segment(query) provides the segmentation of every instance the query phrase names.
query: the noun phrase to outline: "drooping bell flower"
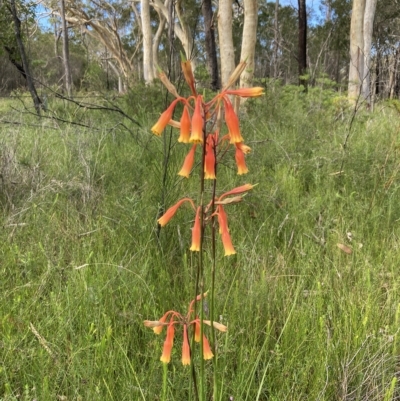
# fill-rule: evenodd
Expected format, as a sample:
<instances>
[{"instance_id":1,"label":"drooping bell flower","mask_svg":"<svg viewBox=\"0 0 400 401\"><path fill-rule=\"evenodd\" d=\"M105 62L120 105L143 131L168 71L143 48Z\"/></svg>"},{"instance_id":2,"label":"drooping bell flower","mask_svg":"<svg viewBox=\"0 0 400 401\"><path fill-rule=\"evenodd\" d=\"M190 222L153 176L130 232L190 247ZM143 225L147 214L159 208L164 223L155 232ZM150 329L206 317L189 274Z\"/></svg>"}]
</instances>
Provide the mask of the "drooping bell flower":
<instances>
[{"instance_id":1,"label":"drooping bell flower","mask_svg":"<svg viewBox=\"0 0 400 401\"><path fill-rule=\"evenodd\" d=\"M196 319L195 324L195 342L200 342L201 334L201 330L200 323L199 319Z\"/></svg>"},{"instance_id":2,"label":"drooping bell flower","mask_svg":"<svg viewBox=\"0 0 400 401\"><path fill-rule=\"evenodd\" d=\"M203 128L204 122L202 112L202 97L200 94L196 99L195 109L192 118L192 130L190 138L190 142L195 143L203 143Z\"/></svg>"},{"instance_id":3,"label":"drooping bell flower","mask_svg":"<svg viewBox=\"0 0 400 401\"><path fill-rule=\"evenodd\" d=\"M206 147L206 151L204 165L204 174L205 172L204 178L207 179L216 179L215 170L215 161L216 163L215 154L215 135L209 134L207 137Z\"/></svg>"},{"instance_id":4,"label":"drooping bell flower","mask_svg":"<svg viewBox=\"0 0 400 401\"><path fill-rule=\"evenodd\" d=\"M236 146L235 159L237 166L238 170L237 174L240 175L246 174L248 173L248 169L246 165L244 154L244 153L240 147L241 146Z\"/></svg>"},{"instance_id":5,"label":"drooping bell flower","mask_svg":"<svg viewBox=\"0 0 400 401\"><path fill-rule=\"evenodd\" d=\"M223 243L224 250L225 254L223 255L228 256L236 254L236 252L233 246L229 232L227 217L222 205L218 205L218 219L220 230L222 243Z\"/></svg>"},{"instance_id":6,"label":"drooping bell flower","mask_svg":"<svg viewBox=\"0 0 400 401\"><path fill-rule=\"evenodd\" d=\"M206 360L212 359L214 355L211 350L209 343L204 334L203 336L203 358Z\"/></svg>"},{"instance_id":7,"label":"drooping bell flower","mask_svg":"<svg viewBox=\"0 0 400 401\"><path fill-rule=\"evenodd\" d=\"M191 125L190 116L188 109L188 108L185 104L180 122L180 135L178 139L178 142L185 143L189 143L190 135L190 129Z\"/></svg>"},{"instance_id":8,"label":"drooping bell flower","mask_svg":"<svg viewBox=\"0 0 400 401\"><path fill-rule=\"evenodd\" d=\"M191 90L193 96L196 96L197 94L195 87L195 81L190 60L182 60L181 63L182 70L186 81Z\"/></svg>"},{"instance_id":9,"label":"drooping bell flower","mask_svg":"<svg viewBox=\"0 0 400 401\"><path fill-rule=\"evenodd\" d=\"M225 91L224 93L230 95L236 95L242 97L258 97L263 95L264 93L264 88L260 87L254 87L250 88L243 88Z\"/></svg>"},{"instance_id":10,"label":"drooping bell flower","mask_svg":"<svg viewBox=\"0 0 400 401\"><path fill-rule=\"evenodd\" d=\"M201 208L199 205L196 212L195 221L194 225L192 229L192 244L190 250L199 252L200 251L201 233L201 225L200 216Z\"/></svg>"},{"instance_id":11,"label":"drooping bell flower","mask_svg":"<svg viewBox=\"0 0 400 401\"><path fill-rule=\"evenodd\" d=\"M182 354L182 364L185 365L190 365L191 361L190 352L190 348L188 338L187 330L187 326L188 325L184 324L183 331L183 335Z\"/></svg>"},{"instance_id":12,"label":"drooping bell flower","mask_svg":"<svg viewBox=\"0 0 400 401\"><path fill-rule=\"evenodd\" d=\"M183 165L181 169L178 173L178 175L188 178L192 169L194 162L195 158L196 144L194 144L189 152L185 158Z\"/></svg>"},{"instance_id":13,"label":"drooping bell flower","mask_svg":"<svg viewBox=\"0 0 400 401\"><path fill-rule=\"evenodd\" d=\"M170 105L161 115L159 119L155 125L151 128L151 130L155 135L160 136L167 125L172 118L173 112L175 108L177 103L182 99L178 98L173 101Z\"/></svg>"},{"instance_id":14,"label":"drooping bell flower","mask_svg":"<svg viewBox=\"0 0 400 401\"><path fill-rule=\"evenodd\" d=\"M192 199L188 198L184 198L180 200L177 203L171 207L164 213L162 217L157 220L160 225L160 226L164 227L175 214L177 210L183 203L187 201L191 203L193 208L195 209Z\"/></svg>"},{"instance_id":15,"label":"drooping bell flower","mask_svg":"<svg viewBox=\"0 0 400 401\"><path fill-rule=\"evenodd\" d=\"M161 356L160 360L164 363L168 363L170 362L172 347L173 347L174 333L174 326L172 321L171 321L167 329L167 335L164 343L162 356Z\"/></svg>"},{"instance_id":16,"label":"drooping bell flower","mask_svg":"<svg viewBox=\"0 0 400 401\"><path fill-rule=\"evenodd\" d=\"M243 137L241 136L239 124L239 120L233 108L231 103L228 99L224 97L225 115L225 120L229 131L230 143L233 144L243 142Z\"/></svg>"}]
</instances>

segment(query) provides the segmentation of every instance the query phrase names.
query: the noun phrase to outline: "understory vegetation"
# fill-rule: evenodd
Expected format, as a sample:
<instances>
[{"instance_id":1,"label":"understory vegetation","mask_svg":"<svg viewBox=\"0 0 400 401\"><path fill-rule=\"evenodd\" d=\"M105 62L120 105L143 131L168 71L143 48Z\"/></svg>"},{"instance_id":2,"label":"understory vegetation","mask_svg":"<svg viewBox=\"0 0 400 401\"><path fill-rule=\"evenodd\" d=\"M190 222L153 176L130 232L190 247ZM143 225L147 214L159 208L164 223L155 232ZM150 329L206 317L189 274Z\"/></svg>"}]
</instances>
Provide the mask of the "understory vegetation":
<instances>
[{"instance_id":1,"label":"understory vegetation","mask_svg":"<svg viewBox=\"0 0 400 401\"><path fill-rule=\"evenodd\" d=\"M241 114L241 128L252 151L246 158L250 173L238 179L232 155L220 169L226 189L249 182L257 185L240 206L230 208L230 230L238 255L223 258L222 246L218 250L216 309L217 320L228 326L228 333L216 335L221 394L218 401L347 400L400 400L400 279L400 114L391 102L378 103L371 112L362 107L355 113L347 105L347 100L337 92L323 87L324 81L305 95L299 87L267 84L265 97L249 101ZM163 340L143 326L143 320L161 316L168 309L184 307L193 294L189 229L193 223L193 213L182 207L172 223L161 230L156 224L161 212L183 195L195 195L196 176L189 180L176 175L187 149L176 146L177 130L167 130L161 139L151 134L150 129L165 108L166 95L156 90L148 96L143 88L114 101L139 124L116 113L85 109L61 100L49 99L47 116L76 122L72 123L20 113L18 104L0 106L3 118L0 137L0 200L2 221L0 259L0 401L95 400L160 400L163 368L160 358ZM169 366L169 401L187 401L191 371L180 364L177 346ZM204 259L206 268L210 257L206 234Z\"/></svg>"}]
</instances>

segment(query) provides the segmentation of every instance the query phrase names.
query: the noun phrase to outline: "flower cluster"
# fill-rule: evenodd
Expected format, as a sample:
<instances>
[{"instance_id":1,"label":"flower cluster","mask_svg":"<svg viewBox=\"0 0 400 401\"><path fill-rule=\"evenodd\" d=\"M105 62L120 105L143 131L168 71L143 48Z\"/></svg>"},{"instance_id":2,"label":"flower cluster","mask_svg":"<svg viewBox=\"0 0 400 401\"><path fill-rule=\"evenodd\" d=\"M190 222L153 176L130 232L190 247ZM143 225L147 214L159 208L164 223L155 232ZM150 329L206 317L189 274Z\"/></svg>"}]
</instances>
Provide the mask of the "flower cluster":
<instances>
[{"instance_id":1,"label":"flower cluster","mask_svg":"<svg viewBox=\"0 0 400 401\"><path fill-rule=\"evenodd\" d=\"M175 311L167 311L159 320L153 321L146 320L143 324L147 327L153 328L154 334L160 334L165 326L167 327L166 332L167 330L166 338L164 342L163 351L160 360L164 363L169 363L171 358L172 349L174 342L175 330L175 326L179 325L183 327L182 358L182 365L190 365L191 361L191 352L188 337L188 331L190 327L194 328L195 341L200 343L201 335L200 320L198 316L195 316L194 304L206 296L206 294L196 296L196 299L191 301L186 315L182 315ZM206 360L213 358L213 354L206 336L203 333L203 358ZM213 327L222 332L227 332L227 327L217 322L213 322ZM203 320L204 324L211 326L211 321L207 320Z\"/></svg>"},{"instance_id":2,"label":"flower cluster","mask_svg":"<svg viewBox=\"0 0 400 401\"><path fill-rule=\"evenodd\" d=\"M217 220L225 257L237 253L232 243L228 225L228 219L225 207L230 204L242 201L244 194L253 189L254 185L246 184L234 188L218 196L216 194L216 185L217 165L230 149L234 149L237 172L240 176L248 172L245 157L251 150L245 143L240 128L239 119L232 104L231 99L236 96L247 98L261 96L264 89L259 87L253 88L230 89L235 83L246 66L246 62L241 62L232 74L223 90L207 103L202 95L197 93L190 61L182 61L182 68L185 79L191 91L191 95L186 98L180 96L175 87L168 79L164 73L160 73L159 77L168 90L175 98L170 105L161 115L158 121L150 130L159 137L168 125L179 129L178 142L191 145L178 174L183 177L189 178L194 165L197 149L201 149L202 158L201 163L202 169L201 202L198 206L193 199L186 197L181 199L167 210L157 221L162 228L173 218L179 208L184 204L190 205L194 214L194 224L192 228L192 240L190 250L196 252L201 252L204 230L207 222ZM206 295L202 294L190 303L187 314L183 315L173 310L167 312L157 321L144 321L144 325L151 328L159 335L166 326L166 334L161 361L165 363L170 362L176 327L183 326L182 361L183 365L189 365L191 361L191 351L188 339L188 332L191 327L194 331L194 341L202 342L203 354L204 359L211 359L213 355L208 341L205 335L201 338L202 327L205 324L223 332L227 330L226 326L213 321L205 320L196 316L194 305ZM213 195L208 204L203 200L204 180L213 180ZM178 104L182 104L182 113L178 122L173 119L175 109ZM223 119L227 128L227 134L221 135L221 128ZM211 126L210 132L205 128Z\"/></svg>"}]
</instances>

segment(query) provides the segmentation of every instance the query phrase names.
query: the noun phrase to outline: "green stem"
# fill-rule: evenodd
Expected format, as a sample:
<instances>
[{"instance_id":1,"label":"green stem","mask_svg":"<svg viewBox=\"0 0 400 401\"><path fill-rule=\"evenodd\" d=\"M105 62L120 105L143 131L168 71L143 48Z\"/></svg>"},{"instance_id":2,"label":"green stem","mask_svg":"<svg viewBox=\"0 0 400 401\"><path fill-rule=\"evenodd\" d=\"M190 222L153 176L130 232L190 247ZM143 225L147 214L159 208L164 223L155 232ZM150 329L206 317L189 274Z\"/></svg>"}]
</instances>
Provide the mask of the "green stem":
<instances>
[{"instance_id":1,"label":"green stem","mask_svg":"<svg viewBox=\"0 0 400 401\"><path fill-rule=\"evenodd\" d=\"M165 363L163 363L163 380L162 397L162 401L166 401L167 399L167 383L168 365Z\"/></svg>"}]
</instances>

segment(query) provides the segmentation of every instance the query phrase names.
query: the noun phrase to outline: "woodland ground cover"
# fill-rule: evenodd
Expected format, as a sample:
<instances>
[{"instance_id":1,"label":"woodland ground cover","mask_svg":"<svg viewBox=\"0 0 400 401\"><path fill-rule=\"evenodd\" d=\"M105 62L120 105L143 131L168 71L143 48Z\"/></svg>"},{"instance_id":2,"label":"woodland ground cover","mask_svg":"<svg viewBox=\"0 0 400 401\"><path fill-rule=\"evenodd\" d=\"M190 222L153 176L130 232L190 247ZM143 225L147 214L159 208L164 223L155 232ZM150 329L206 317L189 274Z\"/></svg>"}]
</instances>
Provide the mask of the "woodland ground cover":
<instances>
[{"instance_id":1,"label":"woodland ground cover","mask_svg":"<svg viewBox=\"0 0 400 401\"><path fill-rule=\"evenodd\" d=\"M230 228L238 255L220 259L217 272L219 284L216 305L218 320L229 327L227 333L217 335L222 400L400 400L398 381L400 374L398 330L400 326L399 235L400 116L390 103L377 104L373 113L361 109L354 115L337 92L311 87L307 96L296 87L267 86L265 98L250 101L241 118L242 129L253 152L246 158L250 173L241 181L259 184L239 207L230 208ZM192 214L182 209L172 224L159 231L156 222L160 206L173 204L180 195L195 192L195 180L188 181L176 175L186 150L175 146L177 134L154 137L149 130L165 107L164 96L134 94L119 101L121 108L139 122L140 126L112 113L85 110L50 99L49 107L60 117L89 125L93 128L40 119L7 109L4 119L20 123L1 125L1 184L2 225L0 255L0 400L158 400L161 392L162 365L159 359L163 342L141 323L179 305L185 307L193 292L189 236L183 234L192 226ZM174 356L169 366L169 400L187 400L191 372ZM238 183L234 160L227 160L220 173L229 190Z\"/></svg>"}]
</instances>

